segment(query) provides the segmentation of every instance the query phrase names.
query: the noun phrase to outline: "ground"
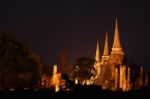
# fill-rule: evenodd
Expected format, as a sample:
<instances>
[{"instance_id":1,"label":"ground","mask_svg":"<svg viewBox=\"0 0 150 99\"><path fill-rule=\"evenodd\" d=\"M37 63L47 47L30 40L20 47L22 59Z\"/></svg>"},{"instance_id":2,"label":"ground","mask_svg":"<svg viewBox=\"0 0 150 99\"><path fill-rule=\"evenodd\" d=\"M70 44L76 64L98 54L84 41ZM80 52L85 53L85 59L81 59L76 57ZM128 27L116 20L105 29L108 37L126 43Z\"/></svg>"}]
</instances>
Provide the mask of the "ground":
<instances>
[{"instance_id":1,"label":"ground","mask_svg":"<svg viewBox=\"0 0 150 99\"><path fill-rule=\"evenodd\" d=\"M65 92L61 91L57 93L56 93L53 91L51 91L47 89L35 91L27 90L29 91L1 91L0 94L0 99L13 98L20 98L18 99L25 98L40 98L42 99L47 98L45 99L51 98L55 98L55 99L59 98L63 99L64 98L71 98L69 99L75 98L77 99L83 97L87 98L91 98L92 99L93 97L102 98L106 97L110 98L114 97L119 98L124 98L131 97L133 98L138 97L142 98L143 97L148 97L146 98L150 97L149 90L150 92L150 87L147 87L136 91L124 92L114 92L107 90L102 90L97 86L89 86L85 87L81 86L77 86L74 90L75 91L69 92L71 91Z\"/></svg>"}]
</instances>

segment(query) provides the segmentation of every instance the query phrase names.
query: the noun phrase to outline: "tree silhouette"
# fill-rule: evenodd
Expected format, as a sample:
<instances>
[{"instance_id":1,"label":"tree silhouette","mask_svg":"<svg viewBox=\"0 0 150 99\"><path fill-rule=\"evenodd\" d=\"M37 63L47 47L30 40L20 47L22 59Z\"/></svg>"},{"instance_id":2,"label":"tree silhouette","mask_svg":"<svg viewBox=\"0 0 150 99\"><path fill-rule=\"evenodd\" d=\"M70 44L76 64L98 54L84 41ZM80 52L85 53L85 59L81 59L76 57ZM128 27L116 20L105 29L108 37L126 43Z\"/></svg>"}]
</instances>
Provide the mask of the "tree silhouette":
<instances>
[{"instance_id":1,"label":"tree silhouette","mask_svg":"<svg viewBox=\"0 0 150 99\"><path fill-rule=\"evenodd\" d=\"M92 59L87 57L80 57L80 58L76 60L74 65L73 68L74 68L73 71L73 78L77 78L81 81L90 79L91 77L95 75L96 71L95 72L94 64L95 60Z\"/></svg>"},{"instance_id":2,"label":"tree silhouette","mask_svg":"<svg viewBox=\"0 0 150 99\"><path fill-rule=\"evenodd\" d=\"M39 80L41 76L42 72L43 64L44 66L42 59L40 55L34 52L29 50L29 49L25 47L25 45L17 41L14 34L12 33L0 32L0 90L4 90L12 88L18 89L22 89L25 87L30 87L35 85Z\"/></svg>"}]
</instances>

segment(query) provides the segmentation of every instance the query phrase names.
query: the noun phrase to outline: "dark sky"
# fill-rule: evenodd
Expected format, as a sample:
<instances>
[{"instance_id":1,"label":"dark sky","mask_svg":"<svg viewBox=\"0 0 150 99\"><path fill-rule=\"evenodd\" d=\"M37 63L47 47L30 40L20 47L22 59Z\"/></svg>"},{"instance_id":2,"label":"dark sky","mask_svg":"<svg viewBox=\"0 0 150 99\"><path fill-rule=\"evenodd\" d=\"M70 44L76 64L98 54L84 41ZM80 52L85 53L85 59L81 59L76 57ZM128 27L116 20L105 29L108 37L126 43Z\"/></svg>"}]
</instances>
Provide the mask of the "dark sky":
<instances>
[{"instance_id":1,"label":"dark sky","mask_svg":"<svg viewBox=\"0 0 150 99\"><path fill-rule=\"evenodd\" d=\"M105 31L108 31L110 48L112 47L112 43L114 31L114 22L116 16L118 19L121 42L124 51L127 56L133 63L138 64L145 67L145 68L150 70L150 65L149 61L150 53L150 44L149 46L150 38L149 40L150 34L150 7L149 3L143 0L0 0L0 28L4 28L10 32L15 32L18 39L23 42L28 46L42 55L46 64L51 64L51 65L59 63L59 56L60 52L64 49L66 53L67 59L67 63L70 64L76 59L81 56L87 56L93 58L95 57L96 40L99 40L100 44L100 50L102 55Z\"/></svg>"}]
</instances>

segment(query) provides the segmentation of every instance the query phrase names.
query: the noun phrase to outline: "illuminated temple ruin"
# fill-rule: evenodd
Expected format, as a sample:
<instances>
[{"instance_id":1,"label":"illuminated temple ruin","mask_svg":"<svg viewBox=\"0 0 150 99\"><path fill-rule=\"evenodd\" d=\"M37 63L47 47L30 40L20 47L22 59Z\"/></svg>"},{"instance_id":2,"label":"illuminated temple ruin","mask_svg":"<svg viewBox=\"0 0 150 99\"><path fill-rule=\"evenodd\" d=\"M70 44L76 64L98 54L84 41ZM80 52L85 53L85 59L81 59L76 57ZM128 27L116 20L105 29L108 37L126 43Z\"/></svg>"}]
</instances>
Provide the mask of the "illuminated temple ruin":
<instances>
[{"instance_id":1,"label":"illuminated temple ruin","mask_svg":"<svg viewBox=\"0 0 150 99\"><path fill-rule=\"evenodd\" d=\"M127 91L139 89L143 87L148 85L150 81L149 77L149 73L144 71L143 67L142 66L138 68L133 66L128 66L125 61L125 54L121 45L121 43L119 35L118 21L119 20L115 19L115 24L114 39L111 51L111 53L109 53L109 48L108 35L107 31L106 33L104 45L104 48L102 56L101 55L99 46L99 42L97 39L96 49L95 62L94 67L97 72L97 74L96 76L92 76L91 79L86 79L81 82L76 79L74 79L75 85L81 83L79 84L88 85L97 85L102 87L102 89L108 89L114 91ZM66 86L66 80L62 79L62 75L64 72L66 68L65 67L65 57L64 53L61 53L61 69L59 73L57 71L57 65L54 65L53 68L53 73L51 76L47 76L43 75L42 80L42 86L45 88L54 88L55 90L55 92L57 92L61 89L65 88ZM138 75L137 73L138 71Z\"/></svg>"},{"instance_id":2,"label":"illuminated temple ruin","mask_svg":"<svg viewBox=\"0 0 150 99\"><path fill-rule=\"evenodd\" d=\"M140 67L139 75L140 73L140 75L136 81L137 82L132 82L132 78L134 78L130 76L134 74L134 73L130 66L127 66L124 62L125 53L124 53L122 48L121 45L119 34L118 23L117 18L115 21L115 26L114 39L112 49L110 55L109 53L108 36L107 31L106 34L105 40L103 54L101 59L99 48L99 42L97 42L96 51L95 59L96 61L94 66L98 73L94 79L94 81L92 78L94 84L102 86L103 89L108 89L116 91L118 90L127 91L140 88L144 86L145 85L147 85L148 81L148 75L146 75L143 79L143 67Z\"/></svg>"},{"instance_id":3,"label":"illuminated temple ruin","mask_svg":"<svg viewBox=\"0 0 150 99\"><path fill-rule=\"evenodd\" d=\"M53 68L53 72L52 76L47 76L43 75L42 80L42 85L40 85L44 88L54 89L56 91L54 92L58 92L60 89L61 88L65 88L66 83L65 80L62 79L62 74L57 72L58 70L57 69L57 65L54 65Z\"/></svg>"}]
</instances>

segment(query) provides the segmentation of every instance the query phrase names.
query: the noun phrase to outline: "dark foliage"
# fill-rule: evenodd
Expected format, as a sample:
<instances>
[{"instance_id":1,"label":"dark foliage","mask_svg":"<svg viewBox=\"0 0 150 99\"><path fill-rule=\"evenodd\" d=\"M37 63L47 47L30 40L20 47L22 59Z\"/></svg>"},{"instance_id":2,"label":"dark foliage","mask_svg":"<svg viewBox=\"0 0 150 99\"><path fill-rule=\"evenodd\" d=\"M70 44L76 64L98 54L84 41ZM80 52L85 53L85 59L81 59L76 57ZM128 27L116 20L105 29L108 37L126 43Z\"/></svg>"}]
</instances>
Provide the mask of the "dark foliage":
<instances>
[{"instance_id":1,"label":"dark foliage","mask_svg":"<svg viewBox=\"0 0 150 99\"><path fill-rule=\"evenodd\" d=\"M92 59L87 57L82 57L76 60L74 65L73 68L74 68L73 73L73 78L77 78L82 81L82 80L89 79L93 76L94 76L96 72L94 66L94 62L96 61Z\"/></svg>"},{"instance_id":2,"label":"dark foliage","mask_svg":"<svg viewBox=\"0 0 150 99\"><path fill-rule=\"evenodd\" d=\"M14 34L12 33L1 32L0 35L0 90L7 90L11 88L18 90L22 89L25 87L30 87L36 84L39 80L42 73L43 64L42 57L36 53L31 51L23 44L17 41Z\"/></svg>"}]
</instances>

